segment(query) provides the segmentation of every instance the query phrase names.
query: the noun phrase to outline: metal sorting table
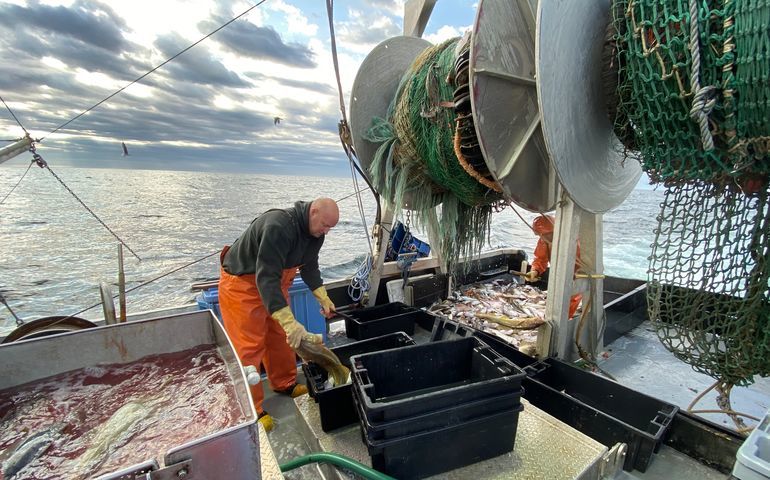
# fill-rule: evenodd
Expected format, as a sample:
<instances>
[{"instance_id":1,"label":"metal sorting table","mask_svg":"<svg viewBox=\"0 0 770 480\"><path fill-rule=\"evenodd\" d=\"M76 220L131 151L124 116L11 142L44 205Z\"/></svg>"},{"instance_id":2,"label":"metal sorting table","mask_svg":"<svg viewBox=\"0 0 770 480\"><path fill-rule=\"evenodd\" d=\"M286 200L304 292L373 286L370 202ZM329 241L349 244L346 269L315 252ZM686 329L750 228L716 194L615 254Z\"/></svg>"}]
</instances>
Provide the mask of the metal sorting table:
<instances>
[{"instance_id":1,"label":"metal sorting table","mask_svg":"<svg viewBox=\"0 0 770 480\"><path fill-rule=\"evenodd\" d=\"M608 448L556 419L522 399L524 409L520 414L514 450L509 453L435 476L430 478L491 480L516 478L522 480L538 480L545 478L556 480L599 479ZM294 399L298 424L304 438L312 451L334 452L351 458L367 466L371 466L371 459L361 438L360 427L356 424L327 433L322 430L318 406L309 396L305 395ZM349 480L349 476L330 465L323 464L318 466L325 479Z\"/></svg>"}]
</instances>

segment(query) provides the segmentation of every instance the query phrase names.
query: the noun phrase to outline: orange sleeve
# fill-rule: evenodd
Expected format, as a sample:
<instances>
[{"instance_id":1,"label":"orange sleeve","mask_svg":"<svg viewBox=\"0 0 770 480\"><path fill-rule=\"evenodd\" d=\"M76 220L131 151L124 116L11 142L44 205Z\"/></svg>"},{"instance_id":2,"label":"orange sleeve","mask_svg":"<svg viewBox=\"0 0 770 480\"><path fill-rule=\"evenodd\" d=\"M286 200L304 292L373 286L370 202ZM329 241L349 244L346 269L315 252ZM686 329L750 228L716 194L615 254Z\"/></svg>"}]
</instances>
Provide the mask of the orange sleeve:
<instances>
[{"instance_id":1,"label":"orange sleeve","mask_svg":"<svg viewBox=\"0 0 770 480\"><path fill-rule=\"evenodd\" d=\"M536 270L541 275L548 267L550 259L550 246L543 239L539 239L536 246L534 253L534 260L532 263L532 269Z\"/></svg>"}]
</instances>

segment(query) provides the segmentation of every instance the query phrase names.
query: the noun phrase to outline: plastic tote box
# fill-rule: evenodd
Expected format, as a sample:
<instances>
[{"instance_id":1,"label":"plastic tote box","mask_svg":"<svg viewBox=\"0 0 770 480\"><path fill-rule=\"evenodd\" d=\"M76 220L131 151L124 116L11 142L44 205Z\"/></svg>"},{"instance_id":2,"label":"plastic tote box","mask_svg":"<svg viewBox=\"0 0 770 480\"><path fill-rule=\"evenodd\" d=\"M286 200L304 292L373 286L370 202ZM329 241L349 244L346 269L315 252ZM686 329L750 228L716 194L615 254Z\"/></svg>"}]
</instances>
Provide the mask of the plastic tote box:
<instances>
[{"instance_id":1,"label":"plastic tote box","mask_svg":"<svg viewBox=\"0 0 770 480\"><path fill-rule=\"evenodd\" d=\"M496 353L475 336L456 340L435 342L372 353L356 355L351 358L353 382L353 387L368 422L388 422L492 397L506 393L521 392L524 371Z\"/></svg>"},{"instance_id":2,"label":"plastic tote box","mask_svg":"<svg viewBox=\"0 0 770 480\"><path fill-rule=\"evenodd\" d=\"M320 305L304 282L300 277L296 277L289 289L289 293L290 307L295 317L306 329L310 333L322 334L325 342L326 341L327 329L326 321L320 310ZM206 289L196 297L196 301L200 310L212 309L219 320L222 320L218 294L218 287Z\"/></svg>"},{"instance_id":3,"label":"plastic tote box","mask_svg":"<svg viewBox=\"0 0 770 480\"><path fill-rule=\"evenodd\" d=\"M352 395L352 384L341 385L326 389L325 383L328 378L328 373L316 364L311 362L302 364L302 368L306 378L309 393L318 405L321 419L321 424L323 431L328 431L358 422L358 416ZM416 344L410 337L401 331L391 334L351 343L337 347L331 349L338 357L343 364L350 367L350 358L354 355L397 348Z\"/></svg>"},{"instance_id":4,"label":"plastic tote box","mask_svg":"<svg viewBox=\"0 0 770 480\"><path fill-rule=\"evenodd\" d=\"M327 325L326 320L321 311L320 305L310 290L299 275L294 280L289 289L290 305L292 311L295 317L306 329L310 333L322 334L324 341L327 339Z\"/></svg>"},{"instance_id":5,"label":"plastic tote box","mask_svg":"<svg viewBox=\"0 0 770 480\"><path fill-rule=\"evenodd\" d=\"M765 480L770 479L770 410L768 410L763 419L745 441L738 451L735 465L732 474L735 477L741 480Z\"/></svg>"},{"instance_id":6,"label":"plastic tote box","mask_svg":"<svg viewBox=\"0 0 770 480\"><path fill-rule=\"evenodd\" d=\"M205 310L209 309L213 311L216 316L221 322L222 318L218 298L218 288L214 287L202 291L195 299L200 310Z\"/></svg>"}]
</instances>

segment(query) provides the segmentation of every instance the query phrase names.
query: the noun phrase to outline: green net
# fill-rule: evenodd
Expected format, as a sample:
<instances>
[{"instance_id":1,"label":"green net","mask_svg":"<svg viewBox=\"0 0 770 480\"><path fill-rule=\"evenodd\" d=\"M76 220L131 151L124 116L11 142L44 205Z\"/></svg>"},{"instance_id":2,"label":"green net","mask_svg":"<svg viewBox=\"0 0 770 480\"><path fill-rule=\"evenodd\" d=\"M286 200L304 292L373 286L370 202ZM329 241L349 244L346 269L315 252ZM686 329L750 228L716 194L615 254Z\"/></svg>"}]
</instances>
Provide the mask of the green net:
<instances>
[{"instance_id":1,"label":"green net","mask_svg":"<svg viewBox=\"0 0 770 480\"><path fill-rule=\"evenodd\" d=\"M618 108L614 115L615 131L622 140L632 136L631 143L641 153L642 165L652 180L669 183L701 180L723 182L729 178L766 177L770 170L768 151L770 129L767 114L770 103L770 43L768 39L770 20L770 0L699 0L695 1L697 22L691 24L690 2L686 0L615 0L613 11L613 26L615 34ZM713 142L713 147L704 146L704 132ZM705 132L701 131L698 116L705 118Z\"/></svg>"},{"instance_id":2,"label":"green net","mask_svg":"<svg viewBox=\"0 0 770 480\"><path fill-rule=\"evenodd\" d=\"M457 88L455 72L457 39L452 39L421 53L404 76L389 109L387 119L375 118L366 136L367 140L381 144L376 153L369 170L371 180L376 189L393 205L406 207L416 212L415 221L436 232L441 244L433 246L449 264L456 264L459 257L477 255L488 238L493 205L501 199L500 194L481 183L464 168L455 152L455 140L457 129L457 118L455 96Z\"/></svg>"},{"instance_id":3,"label":"green net","mask_svg":"<svg viewBox=\"0 0 770 480\"><path fill-rule=\"evenodd\" d=\"M695 370L715 377L728 393L731 385L749 385L755 375L770 375L770 214L768 207L770 160L768 153L770 120L770 0L614 0L605 49L605 82L613 127L629 155L638 156L651 181L664 183L666 189L650 261L648 292L650 317L661 340L676 356L691 364Z\"/></svg>"},{"instance_id":4,"label":"green net","mask_svg":"<svg viewBox=\"0 0 770 480\"><path fill-rule=\"evenodd\" d=\"M650 263L648 294L650 317L663 344L679 358L691 364L695 370L735 385L744 385L752 382L753 375L770 375L770 213L768 209L768 192L753 196L705 183L668 189L662 206Z\"/></svg>"}]
</instances>

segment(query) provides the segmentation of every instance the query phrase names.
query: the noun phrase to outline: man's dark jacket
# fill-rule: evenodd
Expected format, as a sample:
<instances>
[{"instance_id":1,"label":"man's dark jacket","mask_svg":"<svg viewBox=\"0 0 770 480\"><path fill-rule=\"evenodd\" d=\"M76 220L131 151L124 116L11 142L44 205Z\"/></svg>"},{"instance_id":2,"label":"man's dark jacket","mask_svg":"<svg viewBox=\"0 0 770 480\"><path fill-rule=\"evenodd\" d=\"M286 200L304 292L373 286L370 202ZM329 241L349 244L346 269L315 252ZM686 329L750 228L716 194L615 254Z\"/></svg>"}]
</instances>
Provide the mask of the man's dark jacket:
<instances>
[{"instance_id":1,"label":"man's dark jacket","mask_svg":"<svg viewBox=\"0 0 770 480\"><path fill-rule=\"evenodd\" d=\"M246 230L233 244L224 257L223 267L226 272L233 275L255 274L257 287L264 304L271 314L288 305L280 289L282 270L290 268L299 268L302 279L311 291L323 285L319 269L318 260L319 251L324 241L324 235L317 239L309 234L309 220L310 202L298 201L293 208L269 210L255 219Z\"/></svg>"}]
</instances>

